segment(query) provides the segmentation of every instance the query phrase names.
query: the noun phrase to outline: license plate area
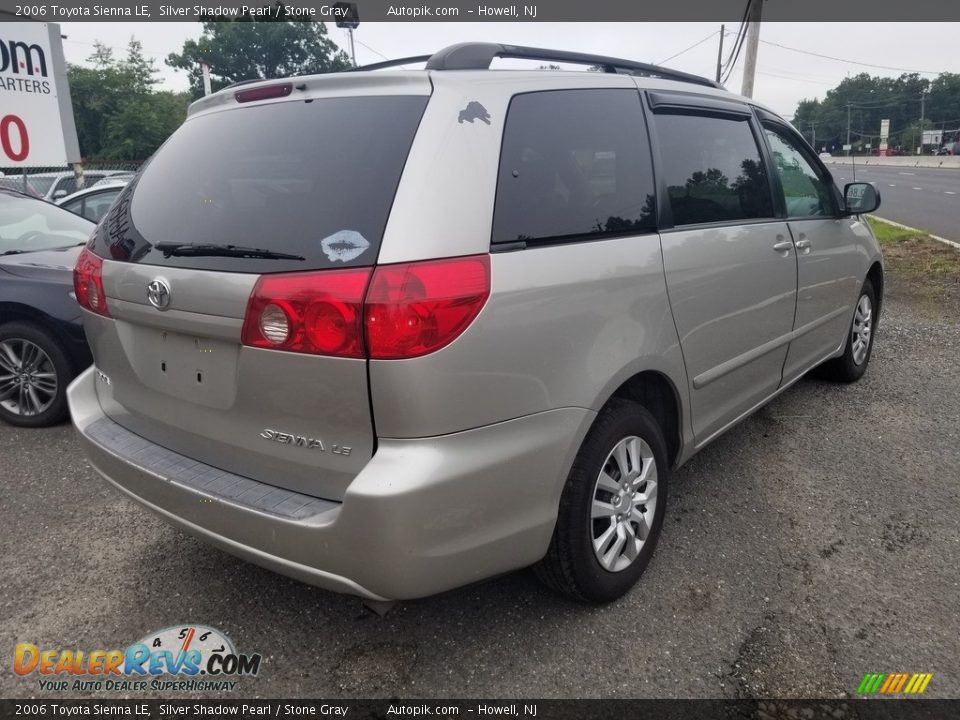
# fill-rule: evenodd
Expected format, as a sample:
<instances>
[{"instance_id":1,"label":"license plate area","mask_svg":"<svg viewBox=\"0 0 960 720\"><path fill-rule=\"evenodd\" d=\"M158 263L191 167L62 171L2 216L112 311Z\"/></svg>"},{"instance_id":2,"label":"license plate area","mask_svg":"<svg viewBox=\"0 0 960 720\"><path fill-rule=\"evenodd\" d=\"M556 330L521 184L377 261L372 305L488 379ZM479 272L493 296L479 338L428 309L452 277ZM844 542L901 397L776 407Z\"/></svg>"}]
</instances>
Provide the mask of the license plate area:
<instances>
[{"instance_id":1,"label":"license plate area","mask_svg":"<svg viewBox=\"0 0 960 720\"><path fill-rule=\"evenodd\" d=\"M214 408L229 409L235 401L238 348L235 343L124 323L118 328L129 363L140 381L147 387L177 399ZM122 393L122 387L114 390Z\"/></svg>"}]
</instances>

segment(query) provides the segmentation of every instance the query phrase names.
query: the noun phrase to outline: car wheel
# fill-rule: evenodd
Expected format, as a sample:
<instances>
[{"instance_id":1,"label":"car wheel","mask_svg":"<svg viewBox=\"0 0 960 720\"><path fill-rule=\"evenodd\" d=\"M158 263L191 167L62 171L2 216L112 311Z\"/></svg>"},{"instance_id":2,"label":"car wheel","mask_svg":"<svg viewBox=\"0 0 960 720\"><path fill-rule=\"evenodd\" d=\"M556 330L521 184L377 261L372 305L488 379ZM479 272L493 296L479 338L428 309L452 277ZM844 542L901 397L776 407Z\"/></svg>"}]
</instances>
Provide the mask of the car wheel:
<instances>
[{"instance_id":1,"label":"car wheel","mask_svg":"<svg viewBox=\"0 0 960 720\"><path fill-rule=\"evenodd\" d=\"M824 368L828 377L841 382L850 383L858 381L865 373L871 356L877 320L875 291L870 280L865 280L852 317L843 355L825 364Z\"/></svg>"},{"instance_id":2,"label":"car wheel","mask_svg":"<svg viewBox=\"0 0 960 720\"><path fill-rule=\"evenodd\" d=\"M658 423L645 408L629 401L614 398L600 413L578 453L562 493L557 522L547 555L535 568L540 579L551 588L582 602L597 603L609 602L626 593L636 582L650 561L662 527L670 473L665 441Z\"/></svg>"},{"instance_id":3,"label":"car wheel","mask_svg":"<svg viewBox=\"0 0 960 720\"><path fill-rule=\"evenodd\" d=\"M61 346L48 331L36 325L19 322L12 322L0 326L0 418L14 425L26 427L40 427L55 424L67 418L66 388L73 376L71 366Z\"/></svg>"}]
</instances>

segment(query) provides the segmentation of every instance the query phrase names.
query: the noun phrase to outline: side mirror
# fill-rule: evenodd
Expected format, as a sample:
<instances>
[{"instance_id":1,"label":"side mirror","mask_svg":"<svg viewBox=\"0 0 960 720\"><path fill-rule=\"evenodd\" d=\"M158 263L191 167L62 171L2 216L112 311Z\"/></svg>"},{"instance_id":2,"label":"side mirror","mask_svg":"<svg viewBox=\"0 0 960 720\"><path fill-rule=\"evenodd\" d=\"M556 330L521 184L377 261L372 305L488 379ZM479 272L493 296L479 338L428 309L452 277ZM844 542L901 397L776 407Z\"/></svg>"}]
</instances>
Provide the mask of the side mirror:
<instances>
[{"instance_id":1,"label":"side mirror","mask_svg":"<svg viewBox=\"0 0 960 720\"><path fill-rule=\"evenodd\" d=\"M857 183L847 183L844 189L844 202L845 210L848 215L870 213L874 212L880 206L881 200L879 191L873 183Z\"/></svg>"},{"instance_id":2,"label":"side mirror","mask_svg":"<svg viewBox=\"0 0 960 720\"><path fill-rule=\"evenodd\" d=\"M56 190L53 195L54 200L55 199L59 199L65 197L66 197L67 193L65 190Z\"/></svg>"}]
</instances>

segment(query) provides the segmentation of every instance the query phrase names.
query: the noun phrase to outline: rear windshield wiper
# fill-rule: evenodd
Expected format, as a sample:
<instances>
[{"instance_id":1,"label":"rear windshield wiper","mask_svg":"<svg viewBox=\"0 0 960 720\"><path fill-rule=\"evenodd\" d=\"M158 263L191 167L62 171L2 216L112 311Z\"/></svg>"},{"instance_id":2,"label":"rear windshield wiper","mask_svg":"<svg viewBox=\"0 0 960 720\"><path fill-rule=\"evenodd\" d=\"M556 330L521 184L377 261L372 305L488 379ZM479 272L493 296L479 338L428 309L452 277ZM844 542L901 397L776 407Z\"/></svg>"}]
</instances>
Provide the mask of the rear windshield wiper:
<instances>
[{"instance_id":1,"label":"rear windshield wiper","mask_svg":"<svg viewBox=\"0 0 960 720\"><path fill-rule=\"evenodd\" d=\"M189 256L193 257L208 256L268 259L306 260L302 256L263 249L231 245L209 244L185 244L173 242L163 242L153 245L155 249L160 250L166 259L172 256Z\"/></svg>"},{"instance_id":2,"label":"rear windshield wiper","mask_svg":"<svg viewBox=\"0 0 960 720\"><path fill-rule=\"evenodd\" d=\"M32 251L18 249L14 249L0 252L0 256L3 256L28 253Z\"/></svg>"}]
</instances>

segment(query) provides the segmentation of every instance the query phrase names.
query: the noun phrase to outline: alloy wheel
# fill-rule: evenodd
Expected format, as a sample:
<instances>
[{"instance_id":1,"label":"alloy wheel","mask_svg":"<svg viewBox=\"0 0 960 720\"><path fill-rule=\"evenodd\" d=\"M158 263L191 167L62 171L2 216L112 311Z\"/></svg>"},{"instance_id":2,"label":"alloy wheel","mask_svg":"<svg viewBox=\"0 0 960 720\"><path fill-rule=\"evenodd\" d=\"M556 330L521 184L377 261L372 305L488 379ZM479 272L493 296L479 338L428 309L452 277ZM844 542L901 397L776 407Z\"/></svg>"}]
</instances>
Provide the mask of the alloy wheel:
<instances>
[{"instance_id":1,"label":"alloy wheel","mask_svg":"<svg viewBox=\"0 0 960 720\"><path fill-rule=\"evenodd\" d=\"M59 385L55 367L50 357L41 347L31 341L19 338L9 338L0 342L0 406L14 415L33 416L41 414L51 406L56 398Z\"/></svg>"},{"instance_id":2,"label":"alloy wheel","mask_svg":"<svg viewBox=\"0 0 960 720\"><path fill-rule=\"evenodd\" d=\"M607 457L596 481L591 509L592 544L596 558L604 569L611 572L619 572L629 567L641 552L652 527L657 501L657 468L652 449L644 440L636 436L629 436L619 441Z\"/></svg>"}]
</instances>

